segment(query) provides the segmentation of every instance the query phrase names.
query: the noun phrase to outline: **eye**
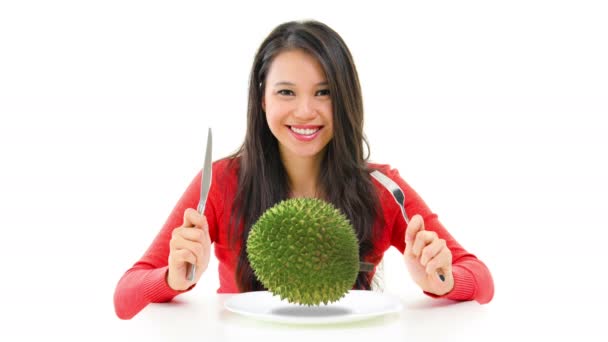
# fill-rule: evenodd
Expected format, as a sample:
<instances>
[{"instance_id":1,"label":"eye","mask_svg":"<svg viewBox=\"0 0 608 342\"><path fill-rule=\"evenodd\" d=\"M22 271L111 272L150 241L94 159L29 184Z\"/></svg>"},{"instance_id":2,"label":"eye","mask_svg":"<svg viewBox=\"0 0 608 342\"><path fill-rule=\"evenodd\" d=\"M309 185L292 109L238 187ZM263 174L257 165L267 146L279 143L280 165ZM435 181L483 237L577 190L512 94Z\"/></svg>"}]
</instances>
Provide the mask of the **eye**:
<instances>
[{"instance_id":1,"label":"eye","mask_svg":"<svg viewBox=\"0 0 608 342\"><path fill-rule=\"evenodd\" d=\"M294 95L293 91L286 89L282 89L278 91L277 90L277 94L285 96L290 96Z\"/></svg>"},{"instance_id":2,"label":"eye","mask_svg":"<svg viewBox=\"0 0 608 342\"><path fill-rule=\"evenodd\" d=\"M319 96L329 96L330 94L330 90L328 89L325 89L317 91L316 95Z\"/></svg>"}]
</instances>

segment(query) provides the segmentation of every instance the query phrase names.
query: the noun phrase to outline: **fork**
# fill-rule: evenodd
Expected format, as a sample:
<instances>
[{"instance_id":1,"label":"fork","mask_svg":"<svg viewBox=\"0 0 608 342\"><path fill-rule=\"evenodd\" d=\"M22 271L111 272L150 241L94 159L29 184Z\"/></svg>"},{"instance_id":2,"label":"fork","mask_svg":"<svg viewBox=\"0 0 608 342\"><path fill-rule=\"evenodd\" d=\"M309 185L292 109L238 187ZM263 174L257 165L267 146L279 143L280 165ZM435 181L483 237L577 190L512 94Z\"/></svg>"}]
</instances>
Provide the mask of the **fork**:
<instances>
[{"instance_id":1,"label":"fork","mask_svg":"<svg viewBox=\"0 0 608 342\"><path fill-rule=\"evenodd\" d=\"M404 208L405 200L405 196L403 191L396 182L395 182L387 176L377 170L373 170L370 174L379 182L392 194L395 201L398 205L401 211L403 218L408 226L410 221L406 213ZM445 276L439 270L437 272L439 278L443 283L445 280Z\"/></svg>"}]
</instances>

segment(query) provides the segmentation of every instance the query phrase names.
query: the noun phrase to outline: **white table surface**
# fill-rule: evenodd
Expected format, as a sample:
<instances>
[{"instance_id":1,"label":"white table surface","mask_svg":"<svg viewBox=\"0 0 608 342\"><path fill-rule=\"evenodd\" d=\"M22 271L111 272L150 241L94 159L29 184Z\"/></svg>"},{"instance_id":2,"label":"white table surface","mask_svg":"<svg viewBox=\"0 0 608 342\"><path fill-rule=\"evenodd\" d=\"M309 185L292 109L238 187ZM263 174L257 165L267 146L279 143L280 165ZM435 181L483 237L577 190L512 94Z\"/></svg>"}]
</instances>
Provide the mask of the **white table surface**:
<instances>
[{"instance_id":1,"label":"white table surface","mask_svg":"<svg viewBox=\"0 0 608 342\"><path fill-rule=\"evenodd\" d=\"M188 293L167 304L151 304L130 321L114 322L112 334L121 340L176 341L325 341L343 338L352 341L479 341L511 340L515 338L580 337L585 336L585 340L602 339L600 335L584 327L582 321L569 314L566 308L544 309L540 307L526 309L525 303L512 303L521 310L506 310L504 305L481 305L475 302L457 302L429 298L423 295L403 297L398 294L404 309L398 314L393 314L364 321L331 325L303 326L266 322L232 313L224 308L224 302L232 295L202 294Z\"/></svg>"},{"instance_id":2,"label":"white table surface","mask_svg":"<svg viewBox=\"0 0 608 342\"><path fill-rule=\"evenodd\" d=\"M326 340L334 336L347 336L352 341L368 341L380 338L387 340L402 340L413 337L440 338L445 335L438 329L434 329L434 321L449 321L451 326L457 326L464 331L473 329L488 318L486 307L472 302L455 304L449 301L435 300L420 297L415 300L403 301L404 309L401 313L388 315L363 321L328 325L301 326L262 321L230 312L224 308L224 303L231 295L216 295L207 296L186 295L169 304L151 304L132 320L123 324L127 331L133 334L132 338L150 337L151 340L165 340L169 337L185 341L203 340L222 341L241 341L245 339L271 341L302 340L313 341L317 339Z\"/></svg>"},{"instance_id":3,"label":"white table surface","mask_svg":"<svg viewBox=\"0 0 608 342\"><path fill-rule=\"evenodd\" d=\"M606 341L604 328L608 322L605 312L606 301L600 290L584 286L590 291L580 291L584 284L574 281L575 277L554 277L545 281L537 276L532 283L499 278L496 296L489 304L481 305L476 302L458 302L434 299L426 296L409 281L389 281L385 292L397 297L404 307L400 313L364 321L323 326L299 326L265 322L233 313L224 308L224 302L233 295L215 293L212 278L203 278L199 286L167 303L150 304L130 320L120 320L115 314L112 301L115 279L74 287L66 286L67 282L32 282L28 293L7 293L0 314L0 341L45 341L49 340L106 341L114 342L125 341L237 341L290 342L299 341L316 342L325 341L340 342L363 341L513 341L543 340Z\"/></svg>"},{"instance_id":4,"label":"white table surface","mask_svg":"<svg viewBox=\"0 0 608 342\"><path fill-rule=\"evenodd\" d=\"M41 270L50 272L26 282L15 282L8 279L4 284L18 284L21 290L5 291L0 313L0 341L35 341L60 340L73 341L214 341L313 342L390 341L514 341L543 340L606 341L604 330L607 323L604 272L588 272L579 266L578 259L556 259L551 263L544 263L540 274L535 263L528 262L528 255L515 256L507 262L494 266L496 293L490 304L481 305L476 302L456 302L426 297L409 279L399 253L386 253L385 292L397 297L401 301L403 309L400 313L360 322L322 326L297 326L265 322L230 312L224 308L224 302L233 295L215 293L218 287L217 272L207 272L192 291L178 296L170 303L149 304L131 320L119 320L114 311L112 296L121 271L115 266L111 267L113 274L102 267L108 262L102 259L91 267L70 268L66 267L49 267ZM69 260L58 260L57 265L67 265ZM214 262L210 269L216 269L218 263Z\"/></svg>"}]
</instances>

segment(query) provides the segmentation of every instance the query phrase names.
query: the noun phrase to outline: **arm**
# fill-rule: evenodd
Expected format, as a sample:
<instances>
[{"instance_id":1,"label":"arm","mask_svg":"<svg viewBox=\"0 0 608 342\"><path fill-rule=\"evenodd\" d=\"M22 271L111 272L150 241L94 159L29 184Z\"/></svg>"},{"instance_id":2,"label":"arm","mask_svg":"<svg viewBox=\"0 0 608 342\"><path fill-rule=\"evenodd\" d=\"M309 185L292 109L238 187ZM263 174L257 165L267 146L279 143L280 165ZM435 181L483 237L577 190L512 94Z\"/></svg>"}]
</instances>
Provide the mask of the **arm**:
<instances>
[{"instance_id":1,"label":"arm","mask_svg":"<svg viewBox=\"0 0 608 342\"><path fill-rule=\"evenodd\" d=\"M170 251L170 243L174 229L181 226L184 213L188 208L196 208L200 195L201 174L199 173L190 184L174 208L160 231L141 259L132 266L120 279L115 289L114 300L115 312L120 319L129 319L133 317L150 303L167 302L179 294L190 290L193 286L184 291L175 291L167 284L168 262ZM210 230L215 221L214 209L210 197L205 210L205 215L208 219Z\"/></svg>"},{"instance_id":2,"label":"arm","mask_svg":"<svg viewBox=\"0 0 608 342\"><path fill-rule=\"evenodd\" d=\"M447 247L451 253L452 259L451 273L453 277L454 285L450 292L440 296L425 291L424 293L435 298L445 298L462 301L469 300L475 300L482 304L487 303L491 300L494 294L494 286L492 277L489 270L483 262L463 248L451 235L440 222L436 214L431 211L422 199L399 175L398 170L387 171L387 175L401 187L405 194L405 209L408 216L412 217L417 214L421 216L424 222L424 230L436 233L438 238L445 240ZM406 225L402 218L398 217L394 222L391 243L403 253L406 249L404 236L405 236Z\"/></svg>"}]
</instances>

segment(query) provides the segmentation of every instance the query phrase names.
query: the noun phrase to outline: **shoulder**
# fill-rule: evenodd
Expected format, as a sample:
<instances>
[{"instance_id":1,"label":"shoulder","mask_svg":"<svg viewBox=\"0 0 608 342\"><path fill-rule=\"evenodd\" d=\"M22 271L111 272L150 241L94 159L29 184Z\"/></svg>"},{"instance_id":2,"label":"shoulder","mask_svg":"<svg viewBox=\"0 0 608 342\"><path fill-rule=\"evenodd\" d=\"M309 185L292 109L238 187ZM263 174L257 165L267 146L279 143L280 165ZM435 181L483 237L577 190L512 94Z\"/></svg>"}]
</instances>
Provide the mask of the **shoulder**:
<instances>
[{"instance_id":1,"label":"shoulder","mask_svg":"<svg viewBox=\"0 0 608 342\"><path fill-rule=\"evenodd\" d=\"M411 186L401 176L398 169L394 168L388 164L374 163L368 163L368 172L370 173L370 177L376 189L377 193L381 194L380 198L383 202L385 201L394 202L391 188L395 185L387 184L372 175L372 172L377 171L381 172L385 176L387 177L403 191L406 202L413 199L417 199L419 196Z\"/></svg>"},{"instance_id":2,"label":"shoulder","mask_svg":"<svg viewBox=\"0 0 608 342\"><path fill-rule=\"evenodd\" d=\"M368 162L367 166L370 171L370 172L374 170L378 170L384 173L389 170L392 169L390 165L389 164L385 164L374 162Z\"/></svg>"},{"instance_id":3,"label":"shoulder","mask_svg":"<svg viewBox=\"0 0 608 342\"><path fill-rule=\"evenodd\" d=\"M213 162L212 165L213 172L224 173L237 174L240 166L240 157L225 157L227 158L220 159Z\"/></svg>"},{"instance_id":4,"label":"shoulder","mask_svg":"<svg viewBox=\"0 0 608 342\"><path fill-rule=\"evenodd\" d=\"M238 174L240 166L240 157L227 157L213 162L212 167L212 177L214 183L222 184L224 186L236 186L238 179Z\"/></svg>"},{"instance_id":5,"label":"shoulder","mask_svg":"<svg viewBox=\"0 0 608 342\"><path fill-rule=\"evenodd\" d=\"M209 191L208 203L212 203L212 207L214 207L216 216L221 217L226 210L226 206L230 203L236 192L238 187L238 172L240 165L238 158L232 158L228 157L214 161L212 165L212 179Z\"/></svg>"},{"instance_id":6,"label":"shoulder","mask_svg":"<svg viewBox=\"0 0 608 342\"><path fill-rule=\"evenodd\" d=\"M404 182L400 175L398 170L387 164L375 163L371 162L367 164L371 179L375 179L370 174L374 171L378 171L380 172L394 181L398 183ZM374 183L377 187L383 187L379 182L375 180Z\"/></svg>"},{"instance_id":7,"label":"shoulder","mask_svg":"<svg viewBox=\"0 0 608 342\"><path fill-rule=\"evenodd\" d=\"M379 198L382 203L393 203L394 201L392 193L389 189L390 185L383 184L383 182L378 178L373 176L374 171L378 171L398 185L404 191L405 183L400 176L398 170L392 167L388 164L374 163L369 163L367 164L369 176L376 189L376 192L379 196Z\"/></svg>"},{"instance_id":8,"label":"shoulder","mask_svg":"<svg viewBox=\"0 0 608 342\"><path fill-rule=\"evenodd\" d=\"M405 208L408 213L416 213L421 215L426 219L430 215L434 215L425 202L415 189L407 182L402 178L398 170L387 164L368 163L368 168L370 173L376 170L381 172L397 184L397 185L403 192L405 203ZM383 203L391 203L391 205L396 204L396 203L390 190L370 174L372 181L380 195L379 197Z\"/></svg>"}]
</instances>

